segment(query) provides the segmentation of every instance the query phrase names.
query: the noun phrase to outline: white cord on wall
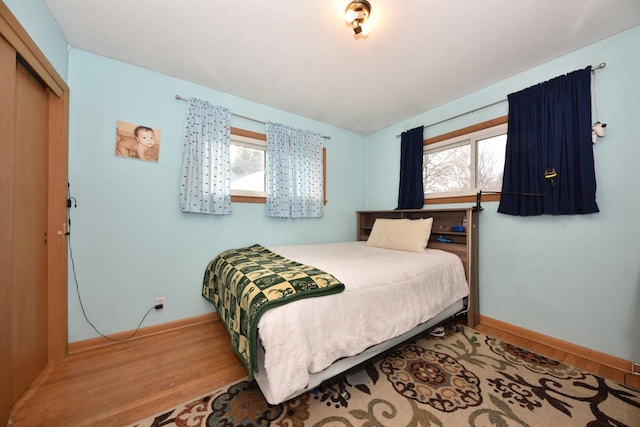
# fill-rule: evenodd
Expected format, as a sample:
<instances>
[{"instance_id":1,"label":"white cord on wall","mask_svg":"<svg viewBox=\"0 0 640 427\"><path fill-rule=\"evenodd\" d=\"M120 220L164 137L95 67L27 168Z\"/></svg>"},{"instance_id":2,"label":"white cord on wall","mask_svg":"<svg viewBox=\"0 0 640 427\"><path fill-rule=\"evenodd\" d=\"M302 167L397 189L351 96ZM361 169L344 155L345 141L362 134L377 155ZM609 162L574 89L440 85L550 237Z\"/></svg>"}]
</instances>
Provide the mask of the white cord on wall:
<instances>
[{"instance_id":1,"label":"white cord on wall","mask_svg":"<svg viewBox=\"0 0 640 427\"><path fill-rule=\"evenodd\" d=\"M600 122L599 118L598 99L597 89L596 76L597 72L596 74L593 70L592 72L593 76L594 92L594 99L596 115L596 122Z\"/></svg>"}]
</instances>

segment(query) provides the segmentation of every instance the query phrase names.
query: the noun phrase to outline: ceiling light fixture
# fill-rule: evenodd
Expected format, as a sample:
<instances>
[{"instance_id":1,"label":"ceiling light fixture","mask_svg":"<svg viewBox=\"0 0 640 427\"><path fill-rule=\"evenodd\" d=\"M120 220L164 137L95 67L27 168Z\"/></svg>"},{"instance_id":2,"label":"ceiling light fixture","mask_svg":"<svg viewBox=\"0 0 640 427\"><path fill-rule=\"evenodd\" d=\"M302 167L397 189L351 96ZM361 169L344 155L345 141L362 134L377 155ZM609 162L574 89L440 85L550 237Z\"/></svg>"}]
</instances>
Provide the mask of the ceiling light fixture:
<instances>
[{"instance_id":1,"label":"ceiling light fixture","mask_svg":"<svg viewBox=\"0 0 640 427\"><path fill-rule=\"evenodd\" d=\"M366 22L371 12L371 6L369 2L365 0L356 1L354 0L348 4L345 10L345 21L352 27L355 36L366 36L370 32Z\"/></svg>"}]
</instances>

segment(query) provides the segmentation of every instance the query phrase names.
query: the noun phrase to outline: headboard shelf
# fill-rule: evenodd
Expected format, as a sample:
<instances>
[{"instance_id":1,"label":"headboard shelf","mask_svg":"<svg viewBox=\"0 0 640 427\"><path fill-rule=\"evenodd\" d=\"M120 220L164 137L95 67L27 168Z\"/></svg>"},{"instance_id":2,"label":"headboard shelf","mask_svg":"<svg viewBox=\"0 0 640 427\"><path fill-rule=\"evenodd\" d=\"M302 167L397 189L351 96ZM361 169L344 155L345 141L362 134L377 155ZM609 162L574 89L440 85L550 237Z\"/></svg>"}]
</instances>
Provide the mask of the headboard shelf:
<instances>
[{"instance_id":1,"label":"headboard shelf","mask_svg":"<svg viewBox=\"0 0 640 427\"><path fill-rule=\"evenodd\" d=\"M477 211L472 208L463 208L459 209L443 209L439 210L431 209L381 210L357 211L358 220L357 237L359 241L367 241L376 218L401 219L414 219L433 218L432 232L427 247L447 251L458 255L462 260L470 290L470 295L467 301L467 325L473 327L479 322L478 287L478 234ZM458 226L466 224L465 232L457 232L451 231L451 226ZM437 241L440 236L452 242L448 243Z\"/></svg>"}]
</instances>

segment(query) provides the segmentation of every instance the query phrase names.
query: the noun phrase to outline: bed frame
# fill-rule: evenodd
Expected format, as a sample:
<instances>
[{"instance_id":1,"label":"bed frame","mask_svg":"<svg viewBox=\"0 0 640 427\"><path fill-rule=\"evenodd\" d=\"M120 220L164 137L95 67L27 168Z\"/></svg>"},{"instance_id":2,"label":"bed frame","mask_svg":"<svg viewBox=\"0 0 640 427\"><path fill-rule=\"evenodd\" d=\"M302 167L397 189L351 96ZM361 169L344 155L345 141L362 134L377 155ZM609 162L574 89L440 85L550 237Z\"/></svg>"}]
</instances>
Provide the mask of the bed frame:
<instances>
[{"instance_id":1,"label":"bed frame","mask_svg":"<svg viewBox=\"0 0 640 427\"><path fill-rule=\"evenodd\" d=\"M471 208L464 209L428 210L401 210L357 211L358 221L357 236L358 240L367 240L376 218L407 218L412 219L433 218L432 233L428 244L429 248L441 249L458 255L462 260L470 290L469 296L448 308L430 320L395 338L376 345L357 355L339 360L321 372L310 374L309 385L285 400L289 400L324 383L339 380L342 388L344 379L348 373L374 358L428 330L457 316L466 315L466 324L473 328L479 321L477 279L478 275L477 260L478 262L477 245L478 228L477 219L477 212ZM271 395L269 380L264 371L264 349L259 345L257 357L259 369L254 376L261 389ZM466 232L451 232L451 226L459 226L466 222ZM443 243L437 240L441 236L449 240L451 243Z\"/></svg>"}]
</instances>

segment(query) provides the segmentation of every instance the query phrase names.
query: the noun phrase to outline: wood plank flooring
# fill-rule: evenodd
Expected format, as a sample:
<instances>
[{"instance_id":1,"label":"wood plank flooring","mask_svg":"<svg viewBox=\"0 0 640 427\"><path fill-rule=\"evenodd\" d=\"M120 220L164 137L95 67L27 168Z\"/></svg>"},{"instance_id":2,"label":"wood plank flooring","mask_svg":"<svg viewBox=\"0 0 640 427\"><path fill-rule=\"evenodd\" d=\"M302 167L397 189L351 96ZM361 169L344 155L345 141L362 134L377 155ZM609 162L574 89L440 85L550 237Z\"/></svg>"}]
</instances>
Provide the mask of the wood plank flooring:
<instances>
[{"instance_id":1,"label":"wood plank flooring","mask_svg":"<svg viewBox=\"0 0 640 427\"><path fill-rule=\"evenodd\" d=\"M45 370L35 383L11 409L12 427L55 426L124 426L188 400L205 394L228 383L243 378L246 374L240 361L230 348L227 334L219 320L205 323L75 354ZM492 328L480 325L476 328L486 334L619 382L624 379L610 377L616 373L606 367Z\"/></svg>"},{"instance_id":2,"label":"wood plank flooring","mask_svg":"<svg viewBox=\"0 0 640 427\"><path fill-rule=\"evenodd\" d=\"M240 361L230 348L227 333L220 322L210 322L75 354L56 364L47 368L32 387L22 396L12 409L13 426L123 426L208 392L245 376L245 371Z\"/></svg>"}]
</instances>

